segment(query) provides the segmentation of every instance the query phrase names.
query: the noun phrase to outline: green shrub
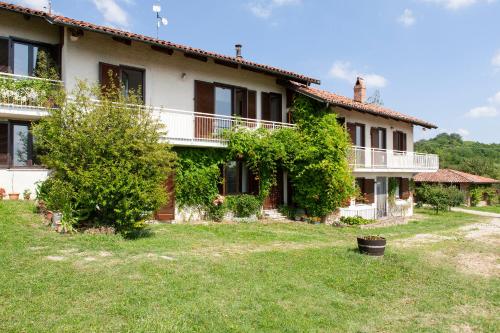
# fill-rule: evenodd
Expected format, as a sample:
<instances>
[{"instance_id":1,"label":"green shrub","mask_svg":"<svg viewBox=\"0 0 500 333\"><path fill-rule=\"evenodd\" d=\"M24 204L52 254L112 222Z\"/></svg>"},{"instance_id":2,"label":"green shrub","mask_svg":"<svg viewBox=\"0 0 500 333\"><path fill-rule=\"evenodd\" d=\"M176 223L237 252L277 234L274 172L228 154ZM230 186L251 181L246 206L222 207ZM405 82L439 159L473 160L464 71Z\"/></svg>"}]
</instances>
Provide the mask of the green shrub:
<instances>
[{"instance_id":1,"label":"green shrub","mask_svg":"<svg viewBox=\"0 0 500 333\"><path fill-rule=\"evenodd\" d=\"M460 190L455 187L451 186L447 187L440 185L434 185L424 184L420 187L416 189L416 195L419 203L431 205L437 214L441 211L449 209L452 207L459 206L464 203L465 198L464 194Z\"/></svg>"},{"instance_id":2,"label":"green shrub","mask_svg":"<svg viewBox=\"0 0 500 333\"><path fill-rule=\"evenodd\" d=\"M245 194L240 195L230 196L229 195L226 199L228 209L234 213L235 217L241 218L245 218L250 217L254 215L258 215L260 211L261 206L261 202L258 197L251 195Z\"/></svg>"},{"instance_id":3,"label":"green shrub","mask_svg":"<svg viewBox=\"0 0 500 333\"><path fill-rule=\"evenodd\" d=\"M497 189L493 186L476 186L470 189L471 205L473 206L477 206L477 204L481 201L486 200L488 204L493 205L497 205L499 201L499 196L497 193Z\"/></svg>"},{"instance_id":4,"label":"green shrub","mask_svg":"<svg viewBox=\"0 0 500 333\"><path fill-rule=\"evenodd\" d=\"M118 230L125 232L139 226L141 221L147 218L167 201L164 183L171 172L175 155L168 144L162 142L163 127L149 110L139 105L139 101L134 95L126 99L120 94L109 95L101 93L100 87L90 87L81 81L72 93L74 100L68 101L62 99L58 102L59 108L53 110L33 128L37 144L43 148L41 160L52 172L47 184L42 185L38 192L47 203L50 209L59 209L66 212L71 211L71 220L81 221L86 220L98 225L112 225ZM100 104L90 102L95 96L99 96ZM64 194L63 200L57 198Z\"/></svg>"},{"instance_id":5,"label":"green shrub","mask_svg":"<svg viewBox=\"0 0 500 333\"><path fill-rule=\"evenodd\" d=\"M358 216L355 216L351 217L341 217L340 219L340 223L351 226L355 226L368 224L373 223L373 220L364 219L364 218Z\"/></svg>"},{"instance_id":6,"label":"green shrub","mask_svg":"<svg viewBox=\"0 0 500 333\"><path fill-rule=\"evenodd\" d=\"M293 206L283 205L278 208L278 211L283 215L289 218L290 219L295 219L295 218L297 214L297 208Z\"/></svg>"}]
</instances>

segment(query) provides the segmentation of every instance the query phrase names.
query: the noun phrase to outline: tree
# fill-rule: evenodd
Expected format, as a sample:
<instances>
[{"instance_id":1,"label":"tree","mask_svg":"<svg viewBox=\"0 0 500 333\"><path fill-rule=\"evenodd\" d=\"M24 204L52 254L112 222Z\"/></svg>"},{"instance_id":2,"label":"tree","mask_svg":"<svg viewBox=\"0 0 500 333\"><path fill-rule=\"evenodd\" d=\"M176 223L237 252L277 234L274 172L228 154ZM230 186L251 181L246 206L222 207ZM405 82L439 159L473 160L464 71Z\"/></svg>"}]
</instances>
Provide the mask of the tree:
<instances>
[{"instance_id":1,"label":"tree","mask_svg":"<svg viewBox=\"0 0 500 333\"><path fill-rule=\"evenodd\" d=\"M162 142L164 128L148 109L140 105L134 94L127 98L118 93L103 93L97 86L93 87L81 81L72 93L73 100L63 98L57 102L58 108L51 110L49 116L44 118L34 128L35 141L41 148L41 160L52 172L49 179L44 186L44 199L51 205L50 209L61 210L67 219L73 222L90 221L99 225L112 225L123 232L141 226L140 222L145 219L166 202L167 198L164 187L165 180L171 172L175 155L167 143ZM99 103L91 102L95 95L99 98Z\"/></svg>"}]
</instances>

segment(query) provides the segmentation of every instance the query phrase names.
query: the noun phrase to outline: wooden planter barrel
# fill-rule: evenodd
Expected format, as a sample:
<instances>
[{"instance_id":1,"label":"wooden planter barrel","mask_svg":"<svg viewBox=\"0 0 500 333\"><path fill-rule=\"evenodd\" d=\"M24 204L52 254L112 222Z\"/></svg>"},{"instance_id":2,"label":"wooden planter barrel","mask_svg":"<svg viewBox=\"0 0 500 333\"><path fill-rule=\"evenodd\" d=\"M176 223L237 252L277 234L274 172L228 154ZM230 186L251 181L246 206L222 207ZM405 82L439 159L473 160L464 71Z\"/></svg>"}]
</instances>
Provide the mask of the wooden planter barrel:
<instances>
[{"instance_id":1,"label":"wooden planter barrel","mask_svg":"<svg viewBox=\"0 0 500 333\"><path fill-rule=\"evenodd\" d=\"M368 239L360 237L358 237L357 240L360 253L366 254L372 256L383 256L385 251L386 243L386 239L381 237L378 237L378 239Z\"/></svg>"}]
</instances>

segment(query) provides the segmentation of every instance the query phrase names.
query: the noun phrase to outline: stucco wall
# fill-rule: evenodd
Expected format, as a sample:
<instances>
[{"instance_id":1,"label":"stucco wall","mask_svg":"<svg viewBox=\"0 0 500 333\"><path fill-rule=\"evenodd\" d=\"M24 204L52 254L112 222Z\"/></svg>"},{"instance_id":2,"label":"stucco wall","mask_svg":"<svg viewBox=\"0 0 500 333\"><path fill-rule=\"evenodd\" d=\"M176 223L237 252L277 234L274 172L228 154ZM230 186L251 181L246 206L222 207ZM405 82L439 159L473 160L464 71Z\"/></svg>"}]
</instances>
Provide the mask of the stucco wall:
<instances>
[{"instance_id":1,"label":"stucco wall","mask_svg":"<svg viewBox=\"0 0 500 333\"><path fill-rule=\"evenodd\" d=\"M355 122L365 124L365 143L366 147L371 147L371 142L370 129L373 127L379 127L386 128L387 134L387 149L393 149L393 131L401 131L407 134L407 151L414 151L413 132L413 125L408 123L376 116L356 111L352 111L337 107L332 107L332 110L341 117L345 117L346 122Z\"/></svg>"},{"instance_id":2,"label":"stucco wall","mask_svg":"<svg viewBox=\"0 0 500 333\"><path fill-rule=\"evenodd\" d=\"M22 15L5 11L0 11L0 36L5 37L13 37L51 44L59 44L59 27L51 25L46 21L44 19L33 17L27 20Z\"/></svg>"},{"instance_id":3,"label":"stucco wall","mask_svg":"<svg viewBox=\"0 0 500 333\"><path fill-rule=\"evenodd\" d=\"M285 89L277 84L275 77L239 69L235 69L216 64L211 59L206 63L195 59L187 58L180 52L175 52L171 56L151 49L149 45L143 43L135 42L130 46L114 41L111 37L95 33L85 32L85 35L76 42L70 41L67 33L63 53L63 78L69 90L75 86L77 78L97 82L99 78L99 62L130 66L145 69L145 94L146 104L189 111L194 111L194 81L199 80L211 82L215 82L244 87L257 91L257 115L260 119L261 111L261 92L271 92L282 93L283 117L285 116Z\"/></svg>"}]
</instances>

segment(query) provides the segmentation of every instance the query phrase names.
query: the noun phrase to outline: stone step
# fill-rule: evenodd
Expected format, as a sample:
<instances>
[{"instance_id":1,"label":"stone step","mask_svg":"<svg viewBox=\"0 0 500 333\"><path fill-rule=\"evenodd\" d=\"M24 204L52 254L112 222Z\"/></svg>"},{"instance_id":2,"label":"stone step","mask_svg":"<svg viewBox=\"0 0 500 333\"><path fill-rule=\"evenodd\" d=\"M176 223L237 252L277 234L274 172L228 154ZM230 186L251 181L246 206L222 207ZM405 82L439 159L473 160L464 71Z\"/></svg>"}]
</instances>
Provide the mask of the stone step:
<instances>
[{"instance_id":1,"label":"stone step","mask_svg":"<svg viewBox=\"0 0 500 333\"><path fill-rule=\"evenodd\" d=\"M269 219L282 221L287 220L287 217L282 214L277 210L276 209L272 209L270 210L264 210L263 212L263 216Z\"/></svg>"}]
</instances>

